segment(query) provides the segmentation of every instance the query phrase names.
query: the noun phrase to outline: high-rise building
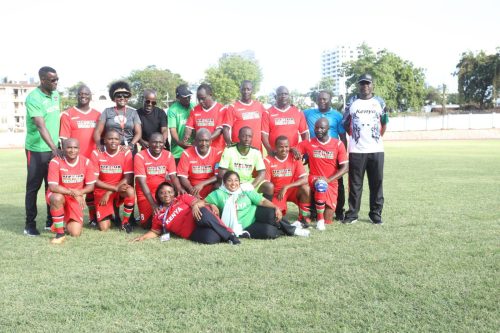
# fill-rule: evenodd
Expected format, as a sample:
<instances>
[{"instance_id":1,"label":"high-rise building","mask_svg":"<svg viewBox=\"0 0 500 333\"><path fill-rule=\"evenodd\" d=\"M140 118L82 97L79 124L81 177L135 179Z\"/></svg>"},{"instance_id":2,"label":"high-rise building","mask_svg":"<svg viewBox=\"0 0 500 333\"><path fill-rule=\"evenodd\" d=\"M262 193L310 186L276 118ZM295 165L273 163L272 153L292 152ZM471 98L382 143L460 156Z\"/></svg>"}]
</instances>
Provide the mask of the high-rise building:
<instances>
[{"instance_id":1,"label":"high-rise building","mask_svg":"<svg viewBox=\"0 0 500 333\"><path fill-rule=\"evenodd\" d=\"M324 50L322 53L321 70L321 78L333 78L333 95L337 96L341 95L345 97L347 92L345 84L346 78L342 70L343 65L347 62L357 60L359 55L358 46L351 46L341 45L328 50Z\"/></svg>"}]
</instances>

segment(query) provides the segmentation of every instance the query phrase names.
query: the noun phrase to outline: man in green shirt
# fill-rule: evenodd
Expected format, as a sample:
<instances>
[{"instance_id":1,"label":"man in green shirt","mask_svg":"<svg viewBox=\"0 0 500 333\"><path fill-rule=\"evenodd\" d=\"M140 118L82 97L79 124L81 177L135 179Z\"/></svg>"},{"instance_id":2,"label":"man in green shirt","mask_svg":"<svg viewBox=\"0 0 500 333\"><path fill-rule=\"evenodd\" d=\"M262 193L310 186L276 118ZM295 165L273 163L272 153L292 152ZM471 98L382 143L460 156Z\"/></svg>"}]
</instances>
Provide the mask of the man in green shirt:
<instances>
[{"instance_id":1,"label":"man in green shirt","mask_svg":"<svg viewBox=\"0 0 500 333\"><path fill-rule=\"evenodd\" d=\"M176 87L176 95L177 101L170 106L167 113L168 125L171 137L171 152L175 159L177 165L178 164L182 153L190 144L186 145L183 141L186 122L192 109L194 108L195 104L191 100L192 93L189 89L187 85L183 84Z\"/></svg>"},{"instance_id":2,"label":"man in green shirt","mask_svg":"<svg viewBox=\"0 0 500 333\"><path fill-rule=\"evenodd\" d=\"M56 90L59 79L55 69L48 67L42 67L39 71L40 85L26 97L26 125L27 131L25 143L25 149L27 160L27 176L25 202L26 222L24 234L30 236L37 236L40 234L36 227L37 205L37 195L43 181L45 181L45 190L47 190L48 185L47 181L48 165L51 159L60 153L57 147L60 125L60 98L59 94ZM47 208L47 216L46 229L51 227L52 221L50 215L49 208Z\"/></svg>"},{"instance_id":3,"label":"man in green shirt","mask_svg":"<svg viewBox=\"0 0 500 333\"><path fill-rule=\"evenodd\" d=\"M239 142L233 146L225 148L219 164L219 177L221 180L226 171L229 170L237 172L241 181L243 190L250 190L254 189L259 192L264 194L265 198L271 201L274 190L274 187L272 183L265 181L265 166L261 152L257 149L251 146L253 135L252 128L245 126L239 130L238 138ZM254 171L258 174L253 178Z\"/></svg>"}]
</instances>

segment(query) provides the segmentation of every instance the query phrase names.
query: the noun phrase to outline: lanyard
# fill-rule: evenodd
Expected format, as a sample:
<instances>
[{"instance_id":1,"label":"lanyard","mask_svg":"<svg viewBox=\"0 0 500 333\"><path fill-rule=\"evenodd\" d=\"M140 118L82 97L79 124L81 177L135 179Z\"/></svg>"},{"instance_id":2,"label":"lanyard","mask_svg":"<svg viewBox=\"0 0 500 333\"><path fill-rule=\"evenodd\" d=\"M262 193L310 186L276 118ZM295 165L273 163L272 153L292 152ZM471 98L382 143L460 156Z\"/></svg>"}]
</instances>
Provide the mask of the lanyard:
<instances>
[{"instance_id":1,"label":"lanyard","mask_svg":"<svg viewBox=\"0 0 500 333\"><path fill-rule=\"evenodd\" d=\"M166 222L170 208L171 208L172 204L170 204L170 205L166 207L166 210L164 216L162 220L162 227L163 233L165 233L167 232L166 227ZM160 209L163 209L163 206L160 206Z\"/></svg>"},{"instance_id":2,"label":"lanyard","mask_svg":"<svg viewBox=\"0 0 500 333\"><path fill-rule=\"evenodd\" d=\"M127 141L125 137L125 133L124 130L126 122L126 106L122 116L121 118L120 115L118 112L118 111L117 107L114 107L115 112L119 121L120 126L124 140L125 145L127 145Z\"/></svg>"}]
</instances>

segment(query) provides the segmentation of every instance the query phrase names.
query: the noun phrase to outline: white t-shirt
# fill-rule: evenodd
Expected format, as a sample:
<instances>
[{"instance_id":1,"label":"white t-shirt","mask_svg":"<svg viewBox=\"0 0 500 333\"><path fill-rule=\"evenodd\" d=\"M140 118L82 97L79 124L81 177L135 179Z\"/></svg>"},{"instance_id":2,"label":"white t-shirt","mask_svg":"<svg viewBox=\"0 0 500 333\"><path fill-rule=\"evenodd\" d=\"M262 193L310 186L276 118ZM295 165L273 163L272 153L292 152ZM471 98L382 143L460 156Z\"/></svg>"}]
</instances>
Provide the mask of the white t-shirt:
<instances>
[{"instance_id":1,"label":"white t-shirt","mask_svg":"<svg viewBox=\"0 0 500 333\"><path fill-rule=\"evenodd\" d=\"M377 96L367 100L356 98L351 99L350 103L346 107L346 116L350 118L351 136L349 143L349 153L372 153L384 151L383 140L380 132L382 124L387 124L388 118L385 109L385 103L383 99Z\"/></svg>"}]
</instances>

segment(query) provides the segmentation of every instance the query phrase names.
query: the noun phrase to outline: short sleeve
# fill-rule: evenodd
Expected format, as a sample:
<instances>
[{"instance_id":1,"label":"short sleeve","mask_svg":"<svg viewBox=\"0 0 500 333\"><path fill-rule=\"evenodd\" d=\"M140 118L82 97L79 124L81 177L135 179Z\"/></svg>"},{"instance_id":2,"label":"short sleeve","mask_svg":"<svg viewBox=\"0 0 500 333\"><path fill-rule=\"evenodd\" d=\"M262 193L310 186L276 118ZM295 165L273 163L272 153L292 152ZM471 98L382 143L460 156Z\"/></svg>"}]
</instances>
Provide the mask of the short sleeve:
<instances>
[{"instance_id":1,"label":"short sleeve","mask_svg":"<svg viewBox=\"0 0 500 333\"><path fill-rule=\"evenodd\" d=\"M60 130L59 137L65 139L67 139L71 137L71 126L70 121L71 119L69 115L69 109L61 114L60 123Z\"/></svg>"},{"instance_id":2,"label":"short sleeve","mask_svg":"<svg viewBox=\"0 0 500 333\"><path fill-rule=\"evenodd\" d=\"M194 118L194 114L192 111L189 115L189 116L186 122L186 127L188 128L195 129L194 124L195 123Z\"/></svg>"},{"instance_id":3,"label":"short sleeve","mask_svg":"<svg viewBox=\"0 0 500 333\"><path fill-rule=\"evenodd\" d=\"M343 118L341 113L337 111L334 112L336 112L335 116L337 120L337 130L338 134L344 134L346 131L343 125Z\"/></svg>"},{"instance_id":4,"label":"short sleeve","mask_svg":"<svg viewBox=\"0 0 500 333\"><path fill-rule=\"evenodd\" d=\"M261 153L256 148L254 160L255 166L255 170L260 171L260 170L264 170L266 167L264 163L264 161Z\"/></svg>"},{"instance_id":5,"label":"short sleeve","mask_svg":"<svg viewBox=\"0 0 500 333\"><path fill-rule=\"evenodd\" d=\"M134 125L137 124L141 125L142 123L138 114L136 110L131 110L133 111L132 113L132 117Z\"/></svg>"},{"instance_id":6,"label":"short sleeve","mask_svg":"<svg viewBox=\"0 0 500 333\"><path fill-rule=\"evenodd\" d=\"M57 158L53 158L50 162L49 164L47 180L49 184L54 184L59 185L59 172L60 164L58 159Z\"/></svg>"},{"instance_id":7,"label":"short sleeve","mask_svg":"<svg viewBox=\"0 0 500 333\"><path fill-rule=\"evenodd\" d=\"M85 159L85 184L87 185L94 184L96 181L96 176L94 172L94 167L93 169L92 164L89 159ZM83 156L80 156L80 158L83 158Z\"/></svg>"},{"instance_id":8,"label":"short sleeve","mask_svg":"<svg viewBox=\"0 0 500 333\"><path fill-rule=\"evenodd\" d=\"M302 155L306 153L306 145L307 145L309 141L302 141L297 145L296 149L297 147L297 149Z\"/></svg>"},{"instance_id":9,"label":"short sleeve","mask_svg":"<svg viewBox=\"0 0 500 333\"><path fill-rule=\"evenodd\" d=\"M269 181L271 181L271 163L268 158L266 158L264 159L265 167L265 179Z\"/></svg>"},{"instance_id":10,"label":"short sleeve","mask_svg":"<svg viewBox=\"0 0 500 333\"><path fill-rule=\"evenodd\" d=\"M167 117L165 111L161 109L159 109L158 116L160 124L160 128L167 127Z\"/></svg>"},{"instance_id":11,"label":"short sleeve","mask_svg":"<svg viewBox=\"0 0 500 333\"><path fill-rule=\"evenodd\" d=\"M228 105L224 114L224 118L223 123L224 126L230 127L233 125L234 121L234 107L231 105Z\"/></svg>"},{"instance_id":12,"label":"short sleeve","mask_svg":"<svg viewBox=\"0 0 500 333\"><path fill-rule=\"evenodd\" d=\"M179 177L183 177L187 178L189 174L189 167L190 165L189 160L189 156L187 152L185 151L184 150L180 158L179 163L177 166L177 174Z\"/></svg>"},{"instance_id":13,"label":"short sleeve","mask_svg":"<svg viewBox=\"0 0 500 333\"><path fill-rule=\"evenodd\" d=\"M171 152L167 151L164 150L164 154L166 152L168 153L167 162L167 171L168 175L175 174L177 173L175 162L175 160Z\"/></svg>"},{"instance_id":14,"label":"short sleeve","mask_svg":"<svg viewBox=\"0 0 500 333\"><path fill-rule=\"evenodd\" d=\"M243 191L254 205L258 205L262 202L263 196L255 191Z\"/></svg>"},{"instance_id":15,"label":"short sleeve","mask_svg":"<svg viewBox=\"0 0 500 333\"><path fill-rule=\"evenodd\" d=\"M167 111L167 119L168 127L171 128L177 128L177 123L176 112L171 108L170 107Z\"/></svg>"},{"instance_id":16,"label":"short sleeve","mask_svg":"<svg viewBox=\"0 0 500 333\"><path fill-rule=\"evenodd\" d=\"M134 158L134 171L135 177L146 177L146 172L144 162L144 157L139 153L140 154L136 154Z\"/></svg>"},{"instance_id":17,"label":"short sleeve","mask_svg":"<svg viewBox=\"0 0 500 333\"><path fill-rule=\"evenodd\" d=\"M190 206L191 206L194 201L197 200L193 195L189 194L185 194L178 196L177 200L181 201Z\"/></svg>"},{"instance_id":18,"label":"short sleeve","mask_svg":"<svg viewBox=\"0 0 500 333\"><path fill-rule=\"evenodd\" d=\"M339 140L338 143L338 147L337 158L338 164L343 164L348 162L348 158L344 144Z\"/></svg>"},{"instance_id":19,"label":"short sleeve","mask_svg":"<svg viewBox=\"0 0 500 333\"><path fill-rule=\"evenodd\" d=\"M231 147L224 149L222 156L219 163L219 167L221 168L228 169L231 162L231 155L230 151Z\"/></svg>"},{"instance_id":20,"label":"short sleeve","mask_svg":"<svg viewBox=\"0 0 500 333\"><path fill-rule=\"evenodd\" d=\"M98 176L100 172L99 167L98 154L97 150L93 150L90 156L90 161L95 175Z\"/></svg>"},{"instance_id":21,"label":"short sleeve","mask_svg":"<svg viewBox=\"0 0 500 333\"><path fill-rule=\"evenodd\" d=\"M42 104L38 102L36 98L31 95L26 99L26 109L28 117L32 118L35 117L42 117L44 116L42 108Z\"/></svg>"},{"instance_id":22,"label":"short sleeve","mask_svg":"<svg viewBox=\"0 0 500 333\"><path fill-rule=\"evenodd\" d=\"M217 192L221 190L217 190L212 192L205 198L205 202L212 204L216 206L221 210L223 209L223 205L222 201L218 200L218 197Z\"/></svg>"},{"instance_id":23,"label":"short sleeve","mask_svg":"<svg viewBox=\"0 0 500 333\"><path fill-rule=\"evenodd\" d=\"M298 112L299 118L299 133L302 134L309 131L309 129L305 118L304 113L299 110L299 114Z\"/></svg>"},{"instance_id":24,"label":"short sleeve","mask_svg":"<svg viewBox=\"0 0 500 333\"><path fill-rule=\"evenodd\" d=\"M294 160L294 170L295 180L299 179L301 177L307 175L307 173L301 160ZM267 169L266 170L267 172Z\"/></svg>"},{"instance_id":25,"label":"short sleeve","mask_svg":"<svg viewBox=\"0 0 500 333\"><path fill-rule=\"evenodd\" d=\"M261 132L265 134L269 135L270 131L270 115L269 110L266 110L262 115L262 125Z\"/></svg>"},{"instance_id":26,"label":"short sleeve","mask_svg":"<svg viewBox=\"0 0 500 333\"><path fill-rule=\"evenodd\" d=\"M124 166L123 170L124 174L129 174L134 172L133 159L132 154L130 150L128 150L127 152L126 150L124 161Z\"/></svg>"}]
</instances>

